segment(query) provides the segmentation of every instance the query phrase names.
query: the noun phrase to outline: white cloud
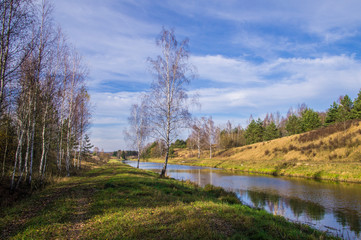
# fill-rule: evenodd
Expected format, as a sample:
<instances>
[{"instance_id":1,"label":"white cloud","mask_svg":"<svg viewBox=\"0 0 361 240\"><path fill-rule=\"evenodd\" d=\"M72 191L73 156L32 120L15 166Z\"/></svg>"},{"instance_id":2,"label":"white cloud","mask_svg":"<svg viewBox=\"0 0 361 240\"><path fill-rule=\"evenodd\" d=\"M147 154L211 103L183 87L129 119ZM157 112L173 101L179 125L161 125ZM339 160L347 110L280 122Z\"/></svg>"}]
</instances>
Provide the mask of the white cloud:
<instances>
[{"instance_id":1,"label":"white cloud","mask_svg":"<svg viewBox=\"0 0 361 240\"><path fill-rule=\"evenodd\" d=\"M254 77L254 73L256 70L256 66L242 59L237 59L227 58L223 56L219 55L214 56L209 55L205 56L193 56L190 61L197 67L198 73L200 78L209 80L217 82L230 83L239 83L260 82L260 79Z\"/></svg>"},{"instance_id":2,"label":"white cloud","mask_svg":"<svg viewBox=\"0 0 361 240\"><path fill-rule=\"evenodd\" d=\"M85 58L91 70L91 77L90 86L95 87L105 80L114 79L114 73L125 75L127 80L131 80L137 82L149 82L149 76L147 73L147 66L146 59L156 54L157 50L155 45L154 34L160 32L160 26L147 22L138 20L135 15L131 17L121 8L115 8L110 4L105 3L99 4L99 1L62 1L56 2L56 18L61 21L63 27L71 42L75 44L81 51Z\"/></svg>"},{"instance_id":3,"label":"white cloud","mask_svg":"<svg viewBox=\"0 0 361 240\"><path fill-rule=\"evenodd\" d=\"M244 128L251 113L255 117L262 116L267 112L273 112L280 111L285 113L288 108L304 102L317 110L325 110L340 94L348 94L355 95L361 85L361 63L350 56L325 56L321 58L292 58L288 59L282 58L260 64L248 62L242 59L231 59L219 55L215 56L197 56L195 62L199 70L200 78L205 78L220 84L219 87L210 88L205 86L190 92L190 96L196 92L200 95L201 108L200 115L213 115L214 120L220 124L229 119L235 124L241 123ZM94 124L92 138L96 145L105 149L111 150L119 148L128 148L123 136L123 130L127 125L127 119L131 104L136 103L141 93L135 92L119 92L117 93L94 93L91 98L96 105L96 112L94 116ZM285 77L272 80L267 76L276 73L284 73ZM223 84L226 80L232 83L233 87L227 87ZM248 85L251 78L256 86ZM105 123L109 126L99 126ZM318 106L318 102L325 103ZM247 78L244 82L243 77Z\"/></svg>"},{"instance_id":4,"label":"white cloud","mask_svg":"<svg viewBox=\"0 0 361 240\"><path fill-rule=\"evenodd\" d=\"M299 103L306 102L311 107L315 107L319 108L321 106L312 106L316 101L326 102L330 105L340 94L355 94L361 86L361 63L352 57L346 56L327 56L320 58L313 59L305 58L278 59L270 62L259 64L245 63L242 60L222 58L221 56L214 57L210 56L205 56L206 62L210 65L207 69L207 76L213 81L223 83L222 73L226 76L230 73L231 77L240 67L249 66L246 72L246 78L263 83L255 86L248 86L243 84L242 79L245 77L239 73L239 79L234 79L233 84L238 84L231 87L209 88L202 88L197 90L200 95L200 101L202 105L202 111L206 114L231 113L238 109L240 111L245 108L247 109L247 115L257 112L277 111ZM272 80L267 76L276 73L280 73L286 76ZM228 69L224 73L224 65L233 66ZM316 110L326 110L327 105L322 108ZM234 64L227 64L230 62L234 62Z\"/></svg>"},{"instance_id":5,"label":"white cloud","mask_svg":"<svg viewBox=\"0 0 361 240\"><path fill-rule=\"evenodd\" d=\"M55 2L55 16L69 37L70 42L74 42L89 64L90 76L91 97L96 109L93 115L92 142L97 146L107 151L127 148L123 135L131 104L136 103L141 93L124 90L124 84L119 84L119 88L105 93L101 86L111 81L116 85L122 81L143 84L146 89L151 81L146 58L159 54L153 39L161 29L161 25L175 24L177 36L189 36L192 44L195 37L199 45L190 46L198 53L189 60L197 66L199 77L205 85L201 87L196 84L202 106L201 115L214 115L214 120L220 124L229 119L235 124L240 123L244 124L250 115L261 116L266 112L287 111L288 107L304 102L317 110L325 110L340 94L349 94L355 96L361 85L361 63L354 56L344 55L337 55L328 50L328 44L359 34L358 30L361 26L360 1L352 0L340 1L312 0L287 2L283 1L218 1L214 0L152 1L143 0L135 1L62 0ZM274 26L279 30L284 28L296 32L301 32L299 36L312 39L306 41L291 33L278 34L267 28ZM220 36L225 43L218 47L212 40ZM247 57L253 58L261 56L262 62L249 61ZM252 55L235 57L238 52ZM225 31L216 28L225 23ZM316 51L320 46L325 48L324 52ZM211 23L219 26L207 26L208 19ZM237 52L226 55L227 50ZM220 49L222 45L226 48L230 45L228 50ZM209 52L201 52L205 50L209 45ZM198 46L205 42L207 46ZM348 54L354 50L348 48ZM292 55L297 57L279 57ZM280 56L278 52L286 52ZM201 40L196 38L202 36Z\"/></svg>"}]
</instances>

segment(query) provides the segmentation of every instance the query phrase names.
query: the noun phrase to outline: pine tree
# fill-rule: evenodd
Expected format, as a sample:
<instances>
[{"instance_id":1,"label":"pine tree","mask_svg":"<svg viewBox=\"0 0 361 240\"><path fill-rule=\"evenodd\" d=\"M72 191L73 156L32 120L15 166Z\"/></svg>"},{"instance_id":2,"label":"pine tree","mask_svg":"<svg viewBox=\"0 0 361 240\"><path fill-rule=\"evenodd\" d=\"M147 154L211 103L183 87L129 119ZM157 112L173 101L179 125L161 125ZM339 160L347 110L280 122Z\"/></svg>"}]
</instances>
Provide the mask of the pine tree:
<instances>
[{"instance_id":1,"label":"pine tree","mask_svg":"<svg viewBox=\"0 0 361 240\"><path fill-rule=\"evenodd\" d=\"M327 126L336 122L339 118L339 105L335 102L333 102L333 103L328 110L327 113L325 121L325 125Z\"/></svg>"},{"instance_id":2,"label":"pine tree","mask_svg":"<svg viewBox=\"0 0 361 240\"><path fill-rule=\"evenodd\" d=\"M319 116L318 113L311 109L307 109L302 112L301 123L302 128L303 132L310 131L317 128L321 126L321 121Z\"/></svg>"},{"instance_id":3,"label":"pine tree","mask_svg":"<svg viewBox=\"0 0 361 240\"><path fill-rule=\"evenodd\" d=\"M95 146L90 143L90 139L88 135L86 134L85 133L84 142L83 148L82 150L82 154L84 158L89 158L91 155L91 148L92 148Z\"/></svg>"},{"instance_id":4,"label":"pine tree","mask_svg":"<svg viewBox=\"0 0 361 240\"><path fill-rule=\"evenodd\" d=\"M286 125L285 127L289 135L297 134L302 132L302 130L300 118L298 118L295 114L294 116L293 114L289 116L287 120Z\"/></svg>"},{"instance_id":5,"label":"pine tree","mask_svg":"<svg viewBox=\"0 0 361 240\"><path fill-rule=\"evenodd\" d=\"M338 110L338 122L342 122L346 121L350 119L352 119L351 110L353 107L353 103L351 100L348 95L344 95L346 96L342 97L341 96L340 103Z\"/></svg>"},{"instance_id":6,"label":"pine tree","mask_svg":"<svg viewBox=\"0 0 361 240\"><path fill-rule=\"evenodd\" d=\"M361 89L358 94L358 97L354 100L353 105L353 107L351 111L351 118L354 119L361 119Z\"/></svg>"},{"instance_id":7,"label":"pine tree","mask_svg":"<svg viewBox=\"0 0 361 240\"><path fill-rule=\"evenodd\" d=\"M273 121L271 122L265 127L264 134L263 136L265 141L266 141L278 138L280 137L280 133L275 123Z\"/></svg>"},{"instance_id":8,"label":"pine tree","mask_svg":"<svg viewBox=\"0 0 361 240\"><path fill-rule=\"evenodd\" d=\"M251 122L248 126L245 133L246 141L247 144L251 144L263 141L263 136L264 130L263 123L261 119L256 120L258 121L252 120Z\"/></svg>"}]
</instances>

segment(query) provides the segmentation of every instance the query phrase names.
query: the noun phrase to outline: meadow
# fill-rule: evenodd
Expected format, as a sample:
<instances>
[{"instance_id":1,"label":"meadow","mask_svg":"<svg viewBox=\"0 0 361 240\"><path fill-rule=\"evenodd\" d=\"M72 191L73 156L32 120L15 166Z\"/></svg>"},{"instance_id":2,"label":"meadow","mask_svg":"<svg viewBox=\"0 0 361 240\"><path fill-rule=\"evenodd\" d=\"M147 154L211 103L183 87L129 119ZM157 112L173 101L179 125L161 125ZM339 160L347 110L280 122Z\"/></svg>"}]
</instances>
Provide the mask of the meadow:
<instances>
[{"instance_id":1,"label":"meadow","mask_svg":"<svg viewBox=\"0 0 361 240\"><path fill-rule=\"evenodd\" d=\"M0 218L0 239L335 239L308 226L292 223L279 216L274 216L262 210L258 210L242 205L233 193L227 192L220 188L209 185L203 188L189 182L182 182L167 178L159 178L158 174L148 171L132 168L112 158L107 164L94 164L75 177L61 178L42 189L36 191L31 195L8 204L2 202Z\"/></svg>"}]
</instances>

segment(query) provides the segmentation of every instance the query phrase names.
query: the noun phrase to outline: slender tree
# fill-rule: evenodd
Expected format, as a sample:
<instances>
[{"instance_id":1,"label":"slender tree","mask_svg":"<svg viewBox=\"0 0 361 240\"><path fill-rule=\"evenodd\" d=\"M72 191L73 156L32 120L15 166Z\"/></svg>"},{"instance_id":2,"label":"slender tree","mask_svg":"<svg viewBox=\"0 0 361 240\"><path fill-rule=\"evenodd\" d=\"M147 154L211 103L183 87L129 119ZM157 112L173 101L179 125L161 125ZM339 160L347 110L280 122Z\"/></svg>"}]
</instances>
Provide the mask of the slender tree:
<instances>
[{"instance_id":1,"label":"slender tree","mask_svg":"<svg viewBox=\"0 0 361 240\"><path fill-rule=\"evenodd\" d=\"M156 42L157 46L161 48L161 55L154 59L149 58L148 60L154 72L155 78L152 85L152 90L149 96L149 115L154 131L156 137L162 139L166 146L166 153L163 168L160 175L165 176L168 161L170 144L175 140L179 129L186 127L191 115L188 110L187 99L188 98L185 87L190 81L194 77L193 72L193 68L188 61L189 56L188 43L188 39L178 42L173 30L168 30L163 28Z\"/></svg>"},{"instance_id":2,"label":"slender tree","mask_svg":"<svg viewBox=\"0 0 361 240\"><path fill-rule=\"evenodd\" d=\"M26 47L29 37L30 27L34 18L32 4L33 1L29 0L0 0L0 22L1 26L0 37L0 119L2 116L7 104L10 104L10 90L9 85L16 80L17 71L29 52L29 48Z\"/></svg>"},{"instance_id":3,"label":"slender tree","mask_svg":"<svg viewBox=\"0 0 361 240\"><path fill-rule=\"evenodd\" d=\"M215 130L216 130L214 125L214 121L213 121L211 116L208 118L202 118L204 127L204 132L206 137L206 141L209 148L209 156L211 160L212 158L212 145L214 144L216 136L214 135L216 134ZM239 133L239 131L236 132Z\"/></svg>"},{"instance_id":4,"label":"slender tree","mask_svg":"<svg viewBox=\"0 0 361 240\"><path fill-rule=\"evenodd\" d=\"M140 158L141 155L144 147L145 141L149 135L148 118L146 111L146 99L143 98L140 104L141 105L135 104L132 105L130 111L130 116L128 120L130 127L126 134L127 140L131 142L132 146L136 148L137 152L137 168L139 168Z\"/></svg>"}]
</instances>

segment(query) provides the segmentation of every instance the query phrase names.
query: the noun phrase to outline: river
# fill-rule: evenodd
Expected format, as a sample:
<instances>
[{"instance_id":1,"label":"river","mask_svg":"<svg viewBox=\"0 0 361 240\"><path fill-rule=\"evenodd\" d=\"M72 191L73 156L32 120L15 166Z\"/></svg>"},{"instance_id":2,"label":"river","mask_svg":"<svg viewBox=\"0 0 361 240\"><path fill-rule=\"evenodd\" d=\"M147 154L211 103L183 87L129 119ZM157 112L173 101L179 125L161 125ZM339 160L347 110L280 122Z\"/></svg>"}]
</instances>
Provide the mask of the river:
<instances>
[{"instance_id":1,"label":"river","mask_svg":"<svg viewBox=\"0 0 361 240\"><path fill-rule=\"evenodd\" d=\"M242 173L237 173L215 168L168 164L167 175L178 180L189 180L196 183L201 186L208 184L222 187L227 190L234 192L242 202L242 203L255 208L261 208L273 214L280 215L291 221L307 224L317 229L329 232L334 235L347 239L361 239L361 184L326 182L296 178L289 178L258 175L250 175ZM162 165L161 163L141 162L139 168L160 172ZM128 165L136 167L136 161L123 161Z\"/></svg>"}]
</instances>

